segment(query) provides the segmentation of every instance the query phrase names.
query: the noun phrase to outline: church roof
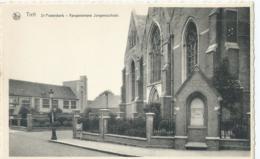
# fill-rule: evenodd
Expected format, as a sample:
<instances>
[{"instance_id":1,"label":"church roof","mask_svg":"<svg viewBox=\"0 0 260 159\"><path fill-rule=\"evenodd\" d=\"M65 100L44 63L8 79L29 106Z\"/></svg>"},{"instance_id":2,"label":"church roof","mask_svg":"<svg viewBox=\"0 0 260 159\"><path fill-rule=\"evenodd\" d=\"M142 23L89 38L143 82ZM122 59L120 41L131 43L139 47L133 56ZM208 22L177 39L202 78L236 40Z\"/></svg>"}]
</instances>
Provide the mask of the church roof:
<instances>
[{"instance_id":1,"label":"church roof","mask_svg":"<svg viewBox=\"0 0 260 159\"><path fill-rule=\"evenodd\" d=\"M50 98L49 97L49 92L51 88L54 91L53 98L66 99L77 99L76 95L73 92L70 87L58 85L55 85L40 83L26 81L11 79L9 81L9 95L14 96L34 97Z\"/></svg>"}]
</instances>

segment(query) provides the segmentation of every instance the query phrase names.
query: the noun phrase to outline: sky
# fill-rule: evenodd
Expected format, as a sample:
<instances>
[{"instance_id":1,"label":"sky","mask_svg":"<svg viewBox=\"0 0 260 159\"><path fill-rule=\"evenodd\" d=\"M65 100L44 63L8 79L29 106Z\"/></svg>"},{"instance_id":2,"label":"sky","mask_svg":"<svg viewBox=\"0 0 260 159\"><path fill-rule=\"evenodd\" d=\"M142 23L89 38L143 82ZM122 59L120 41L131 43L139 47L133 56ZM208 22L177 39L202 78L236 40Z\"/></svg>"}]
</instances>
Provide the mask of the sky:
<instances>
[{"instance_id":1,"label":"sky","mask_svg":"<svg viewBox=\"0 0 260 159\"><path fill-rule=\"evenodd\" d=\"M121 72L124 65L124 56L131 11L133 8L139 14L146 14L148 8L129 6L95 6L97 7L83 5L79 6L75 5L64 6L58 5L46 6L48 5L35 6L14 6L6 8L4 25L4 56L6 62L5 67L7 71L8 78L44 83L55 84L61 85L63 81L76 80L82 75L86 75L88 79L88 96L89 100L93 99L103 91L108 89L116 94L120 95L120 89L122 82L122 77ZM62 14L67 15L70 14L118 14L118 17L98 17L92 18L86 17L76 18L66 17L62 18L46 17L41 17L42 14ZM11 15L15 12L19 12L21 16L20 20L14 20Z\"/></svg>"}]
</instances>

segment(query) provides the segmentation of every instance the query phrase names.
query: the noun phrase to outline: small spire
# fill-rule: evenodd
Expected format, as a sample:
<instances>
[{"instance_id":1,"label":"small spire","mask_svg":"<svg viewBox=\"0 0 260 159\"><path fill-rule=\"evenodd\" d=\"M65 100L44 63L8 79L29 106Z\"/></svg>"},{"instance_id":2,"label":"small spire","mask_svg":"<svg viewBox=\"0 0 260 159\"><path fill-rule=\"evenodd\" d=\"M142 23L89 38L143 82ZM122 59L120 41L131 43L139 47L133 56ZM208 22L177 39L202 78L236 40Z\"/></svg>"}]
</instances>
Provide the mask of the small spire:
<instances>
[{"instance_id":1,"label":"small spire","mask_svg":"<svg viewBox=\"0 0 260 159\"><path fill-rule=\"evenodd\" d=\"M132 9L131 13L132 15L136 15L136 10L134 9Z\"/></svg>"},{"instance_id":2,"label":"small spire","mask_svg":"<svg viewBox=\"0 0 260 159\"><path fill-rule=\"evenodd\" d=\"M194 72L198 72L200 69L198 64L195 64L194 68Z\"/></svg>"}]
</instances>

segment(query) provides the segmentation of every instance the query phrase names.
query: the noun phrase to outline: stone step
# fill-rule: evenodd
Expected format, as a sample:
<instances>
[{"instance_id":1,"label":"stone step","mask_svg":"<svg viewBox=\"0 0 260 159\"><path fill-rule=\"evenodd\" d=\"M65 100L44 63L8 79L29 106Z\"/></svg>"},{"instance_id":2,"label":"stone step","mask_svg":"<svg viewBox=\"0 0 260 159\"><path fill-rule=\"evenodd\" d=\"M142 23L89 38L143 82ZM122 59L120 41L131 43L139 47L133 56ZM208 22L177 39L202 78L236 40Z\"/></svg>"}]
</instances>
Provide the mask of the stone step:
<instances>
[{"instance_id":1,"label":"stone step","mask_svg":"<svg viewBox=\"0 0 260 159\"><path fill-rule=\"evenodd\" d=\"M204 150L208 148L209 147L205 144L207 143L201 142L189 142L185 145L186 149L200 150Z\"/></svg>"}]
</instances>

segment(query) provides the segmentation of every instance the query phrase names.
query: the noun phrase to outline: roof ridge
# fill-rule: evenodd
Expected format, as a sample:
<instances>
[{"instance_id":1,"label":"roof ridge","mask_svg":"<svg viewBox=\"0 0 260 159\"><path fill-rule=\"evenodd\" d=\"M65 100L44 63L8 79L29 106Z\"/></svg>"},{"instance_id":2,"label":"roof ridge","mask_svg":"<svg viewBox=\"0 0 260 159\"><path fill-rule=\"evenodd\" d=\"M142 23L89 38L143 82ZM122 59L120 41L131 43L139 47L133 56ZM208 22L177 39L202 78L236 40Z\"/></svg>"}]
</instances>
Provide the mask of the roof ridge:
<instances>
[{"instance_id":1,"label":"roof ridge","mask_svg":"<svg viewBox=\"0 0 260 159\"><path fill-rule=\"evenodd\" d=\"M51 88L52 89L55 91L54 96L54 98L60 98L77 99L77 96L69 86L60 85L48 84L21 80L9 79L9 95L13 95L30 96L34 96L41 97L43 98L48 96L48 92Z\"/></svg>"},{"instance_id":2,"label":"roof ridge","mask_svg":"<svg viewBox=\"0 0 260 159\"><path fill-rule=\"evenodd\" d=\"M62 85L54 84L43 83L37 82L29 81L14 79L9 79L9 81L17 81L27 83L38 84L43 85L47 85L51 86L49 85L53 86L62 87L66 87L71 88L67 86L60 84Z\"/></svg>"}]
</instances>

